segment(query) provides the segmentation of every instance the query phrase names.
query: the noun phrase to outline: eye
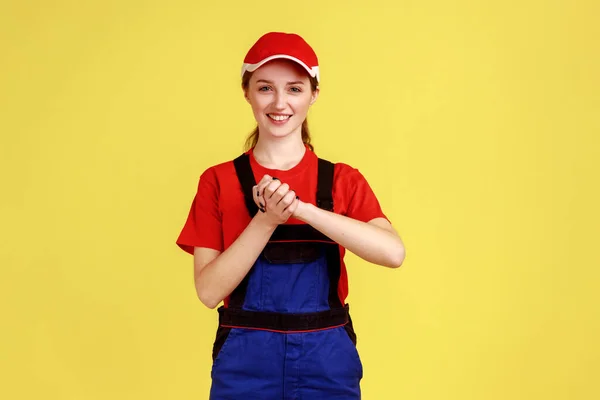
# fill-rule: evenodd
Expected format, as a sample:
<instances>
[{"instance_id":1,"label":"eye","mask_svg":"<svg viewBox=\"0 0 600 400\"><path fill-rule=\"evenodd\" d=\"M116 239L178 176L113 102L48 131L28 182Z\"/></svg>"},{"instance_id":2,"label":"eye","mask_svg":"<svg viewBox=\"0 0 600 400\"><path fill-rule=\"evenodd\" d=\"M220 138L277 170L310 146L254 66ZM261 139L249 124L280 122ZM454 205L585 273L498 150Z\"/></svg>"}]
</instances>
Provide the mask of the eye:
<instances>
[{"instance_id":1,"label":"eye","mask_svg":"<svg viewBox=\"0 0 600 400\"><path fill-rule=\"evenodd\" d=\"M270 89L270 87L268 86L262 86L257 90L262 91L266 91Z\"/></svg>"},{"instance_id":2,"label":"eye","mask_svg":"<svg viewBox=\"0 0 600 400\"><path fill-rule=\"evenodd\" d=\"M301 88L297 87L292 87L289 89L293 92L298 93L302 92Z\"/></svg>"}]
</instances>

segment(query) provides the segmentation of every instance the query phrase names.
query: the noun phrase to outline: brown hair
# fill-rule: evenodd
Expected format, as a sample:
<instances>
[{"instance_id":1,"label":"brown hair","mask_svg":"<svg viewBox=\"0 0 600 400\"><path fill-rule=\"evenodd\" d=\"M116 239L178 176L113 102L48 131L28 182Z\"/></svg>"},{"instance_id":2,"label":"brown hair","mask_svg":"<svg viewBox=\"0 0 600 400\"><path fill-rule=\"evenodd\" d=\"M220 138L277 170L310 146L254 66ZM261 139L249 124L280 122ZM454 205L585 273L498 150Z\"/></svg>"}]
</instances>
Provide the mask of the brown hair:
<instances>
[{"instance_id":1,"label":"brown hair","mask_svg":"<svg viewBox=\"0 0 600 400\"><path fill-rule=\"evenodd\" d=\"M310 132L308 126L308 122L306 118L302 124L301 133L302 137L302 141L309 147L311 151L314 151L314 148L311 142ZM244 150L246 151L254 147L257 144L259 133L258 125L246 139ZM251 72L245 72L242 78L242 87L244 91L248 91L249 83L250 79L253 73ZM315 92L318 86L318 82L316 78L309 76L312 91Z\"/></svg>"}]
</instances>

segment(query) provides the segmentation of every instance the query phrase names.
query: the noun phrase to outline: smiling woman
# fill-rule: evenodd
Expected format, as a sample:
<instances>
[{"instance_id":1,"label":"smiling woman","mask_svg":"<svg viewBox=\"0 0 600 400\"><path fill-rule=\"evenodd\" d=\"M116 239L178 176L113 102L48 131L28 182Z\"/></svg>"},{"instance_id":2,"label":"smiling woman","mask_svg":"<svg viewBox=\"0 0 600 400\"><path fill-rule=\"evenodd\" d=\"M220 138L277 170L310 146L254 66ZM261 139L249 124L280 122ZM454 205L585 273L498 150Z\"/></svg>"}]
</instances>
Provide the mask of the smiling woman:
<instances>
[{"instance_id":1,"label":"smiling woman","mask_svg":"<svg viewBox=\"0 0 600 400\"><path fill-rule=\"evenodd\" d=\"M262 36L246 55L242 70L242 88L258 126L248 139L246 152L234 160L210 167L201 176L187 221L177 241L181 248L194 256L194 277L198 297L207 307L214 308L223 300L213 351L211 399L271 399L294 398L321 399L359 399L362 364L356 348L356 339L347 303L348 281L344 258L346 248L371 263L393 268L399 267L404 259L404 244L383 212L377 199L366 180L358 170L342 163L332 163L317 156L311 143L306 118L309 109L319 96L319 70L317 57L312 48L298 35L273 32Z\"/></svg>"},{"instance_id":2,"label":"smiling woman","mask_svg":"<svg viewBox=\"0 0 600 400\"><path fill-rule=\"evenodd\" d=\"M265 91L271 91L274 84L271 80L258 79L254 80L252 79L254 72L244 71L242 78L242 88L244 91L246 99L250 102L248 95L251 80L256 84L261 84L258 90ZM305 79L291 82L288 82L287 85L291 86L289 90L293 92L300 91L305 92L309 90L318 95L318 82L316 77L308 75L309 85L308 87L305 83ZM309 147L311 151L314 151L314 147L311 143L310 131L308 125L308 121L305 115L301 128L301 136L303 143ZM256 127L246 140L245 149L248 150L256 146L258 140L259 130L258 124ZM297 69L302 67L291 61L287 63ZM300 71L302 76L307 76L306 72ZM278 114L276 113L271 113L271 116ZM299 85L300 87L294 86Z\"/></svg>"}]
</instances>

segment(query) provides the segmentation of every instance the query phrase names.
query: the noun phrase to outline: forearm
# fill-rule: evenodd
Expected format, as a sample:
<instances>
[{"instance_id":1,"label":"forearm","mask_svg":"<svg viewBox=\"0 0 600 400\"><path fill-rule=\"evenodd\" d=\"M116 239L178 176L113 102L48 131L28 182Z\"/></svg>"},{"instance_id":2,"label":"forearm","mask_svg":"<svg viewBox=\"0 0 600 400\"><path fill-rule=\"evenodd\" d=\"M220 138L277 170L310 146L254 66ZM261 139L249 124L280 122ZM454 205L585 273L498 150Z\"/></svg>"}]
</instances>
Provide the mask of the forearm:
<instances>
[{"instance_id":1,"label":"forearm","mask_svg":"<svg viewBox=\"0 0 600 400\"><path fill-rule=\"evenodd\" d=\"M400 266L404 259L404 246L399 236L393 232L384 229L369 223L362 222L348 217L321 209L311 204L304 203L298 209L296 218L310 225L361 258L372 263L393 268Z\"/></svg>"},{"instance_id":2,"label":"forearm","mask_svg":"<svg viewBox=\"0 0 600 400\"><path fill-rule=\"evenodd\" d=\"M204 267L195 279L196 290L203 303L211 308L215 307L237 287L247 274L261 253L276 227L265 223L260 213L255 216L246 228L234 242L222 253Z\"/></svg>"}]
</instances>

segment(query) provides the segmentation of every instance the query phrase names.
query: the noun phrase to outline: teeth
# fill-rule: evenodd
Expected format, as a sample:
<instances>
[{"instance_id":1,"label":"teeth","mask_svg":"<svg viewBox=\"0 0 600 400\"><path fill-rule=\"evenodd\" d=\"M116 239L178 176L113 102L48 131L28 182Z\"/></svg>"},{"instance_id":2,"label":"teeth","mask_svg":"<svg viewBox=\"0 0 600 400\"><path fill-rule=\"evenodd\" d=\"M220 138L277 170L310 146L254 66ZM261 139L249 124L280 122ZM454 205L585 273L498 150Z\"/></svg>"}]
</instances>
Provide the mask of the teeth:
<instances>
[{"instance_id":1,"label":"teeth","mask_svg":"<svg viewBox=\"0 0 600 400\"><path fill-rule=\"evenodd\" d=\"M290 118L292 116L288 115L278 115L266 114L272 119L278 121L282 121Z\"/></svg>"}]
</instances>

